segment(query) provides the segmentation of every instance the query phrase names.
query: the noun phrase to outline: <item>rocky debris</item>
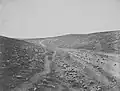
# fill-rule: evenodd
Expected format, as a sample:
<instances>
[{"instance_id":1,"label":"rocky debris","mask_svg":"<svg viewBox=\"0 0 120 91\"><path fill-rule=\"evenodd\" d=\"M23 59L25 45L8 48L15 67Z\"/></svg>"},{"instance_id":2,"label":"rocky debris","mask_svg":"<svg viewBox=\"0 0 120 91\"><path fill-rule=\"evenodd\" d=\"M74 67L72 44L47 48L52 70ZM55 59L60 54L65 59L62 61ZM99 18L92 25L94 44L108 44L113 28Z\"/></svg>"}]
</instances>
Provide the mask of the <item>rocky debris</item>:
<instances>
[{"instance_id":1,"label":"rocky debris","mask_svg":"<svg viewBox=\"0 0 120 91\"><path fill-rule=\"evenodd\" d=\"M44 70L44 65L45 57L44 52L45 54L45 49L41 46L37 46L31 43L26 42L22 40L13 39L5 38L7 37L2 37L0 40L0 50L1 54L0 61L0 85L3 90L4 91L9 91L11 89L16 87L17 86L18 86L24 82L29 80L32 76L34 74L38 72L43 72Z\"/></svg>"},{"instance_id":2,"label":"rocky debris","mask_svg":"<svg viewBox=\"0 0 120 91\"><path fill-rule=\"evenodd\" d=\"M119 68L120 70L119 53L119 38L120 40L119 34L120 34L117 30L116 32L110 31L111 32L97 33L82 35L76 34L60 36L51 38L37 39L31 39L23 40L4 37L0 36L0 91L120 91L120 73Z\"/></svg>"}]
</instances>

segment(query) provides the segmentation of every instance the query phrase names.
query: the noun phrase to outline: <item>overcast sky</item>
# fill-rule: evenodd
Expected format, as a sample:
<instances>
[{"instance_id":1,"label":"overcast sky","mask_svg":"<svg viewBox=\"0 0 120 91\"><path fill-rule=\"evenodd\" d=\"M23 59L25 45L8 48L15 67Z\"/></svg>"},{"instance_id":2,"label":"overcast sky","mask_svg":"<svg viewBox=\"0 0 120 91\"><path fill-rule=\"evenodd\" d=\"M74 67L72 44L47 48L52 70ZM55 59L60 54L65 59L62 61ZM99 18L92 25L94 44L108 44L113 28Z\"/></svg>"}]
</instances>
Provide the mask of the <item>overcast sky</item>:
<instances>
[{"instance_id":1,"label":"overcast sky","mask_svg":"<svg viewBox=\"0 0 120 91\"><path fill-rule=\"evenodd\" d=\"M0 35L3 35L11 37L21 38L42 37L55 36L64 34L68 34L72 33L79 34L89 33L101 31L117 30L120 29L120 1L118 0L0 0Z\"/></svg>"}]
</instances>

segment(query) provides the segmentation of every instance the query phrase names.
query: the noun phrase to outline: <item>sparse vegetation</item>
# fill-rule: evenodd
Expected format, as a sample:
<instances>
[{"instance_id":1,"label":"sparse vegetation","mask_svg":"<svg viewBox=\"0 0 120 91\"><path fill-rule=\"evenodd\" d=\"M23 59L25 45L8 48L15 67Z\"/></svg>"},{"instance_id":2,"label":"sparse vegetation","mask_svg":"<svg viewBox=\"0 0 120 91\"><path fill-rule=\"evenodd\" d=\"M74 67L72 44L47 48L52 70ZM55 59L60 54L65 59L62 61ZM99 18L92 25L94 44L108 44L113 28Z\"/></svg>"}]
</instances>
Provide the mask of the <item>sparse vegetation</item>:
<instances>
[{"instance_id":1,"label":"sparse vegetation","mask_svg":"<svg viewBox=\"0 0 120 91\"><path fill-rule=\"evenodd\" d=\"M109 35L102 33L97 37L92 35L92 39L89 34L87 38L86 44L88 47L77 47L75 50L75 43L73 49L71 45L70 50L68 47L66 48L56 47L59 46L57 43L55 48L51 48L46 46L42 46L45 44L40 45L40 43L33 42L36 40L33 40L30 42L25 40L21 40L10 38L0 36L0 89L3 91L119 91L120 89L120 70L119 72L120 65L119 60L110 59L109 55L105 54L107 53L111 53L115 55L117 54L115 54L117 50L107 51L104 49L103 45L106 39L109 43L111 42L113 43L115 39L112 35L112 37L108 34ZM87 43L88 39L96 41L97 40L99 44L100 48L99 50L92 50L89 45L90 42ZM65 44L67 40L67 37L65 41L64 42L64 38L60 37ZM78 38L79 38L78 35L73 39ZM51 43L50 46L51 46L56 43ZM77 46L81 45L77 42ZM59 40L59 37L56 39ZM111 38L114 38L114 39L111 40ZM74 37L73 35L71 38ZM41 41L45 41L45 38L44 40ZM79 39L76 40L79 41ZM98 34L93 34L96 35ZM114 50L113 46L112 47Z\"/></svg>"}]
</instances>

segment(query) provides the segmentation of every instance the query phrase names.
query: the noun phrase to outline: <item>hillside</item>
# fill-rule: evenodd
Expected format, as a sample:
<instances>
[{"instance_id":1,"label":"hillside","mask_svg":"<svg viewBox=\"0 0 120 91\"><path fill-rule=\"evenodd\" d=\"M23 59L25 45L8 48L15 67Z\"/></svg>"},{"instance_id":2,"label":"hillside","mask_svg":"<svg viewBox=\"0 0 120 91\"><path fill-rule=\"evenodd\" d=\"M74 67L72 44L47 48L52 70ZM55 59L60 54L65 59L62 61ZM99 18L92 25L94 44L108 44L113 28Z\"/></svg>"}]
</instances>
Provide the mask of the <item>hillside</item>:
<instances>
[{"instance_id":1,"label":"hillside","mask_svg":"<svg viewBox=\"0 0 120 91\"><path fill-rule=\"evenodd\" d=\"M4 36L0 36L0 91L120 91L120 70L119 72L120 66L120 46L120 31L110 31L108 32L102 32L87 34L71 34L60 36L50 37L46 38L28 39L23 39L9 38Z\"/></svg>"}]
</instances>

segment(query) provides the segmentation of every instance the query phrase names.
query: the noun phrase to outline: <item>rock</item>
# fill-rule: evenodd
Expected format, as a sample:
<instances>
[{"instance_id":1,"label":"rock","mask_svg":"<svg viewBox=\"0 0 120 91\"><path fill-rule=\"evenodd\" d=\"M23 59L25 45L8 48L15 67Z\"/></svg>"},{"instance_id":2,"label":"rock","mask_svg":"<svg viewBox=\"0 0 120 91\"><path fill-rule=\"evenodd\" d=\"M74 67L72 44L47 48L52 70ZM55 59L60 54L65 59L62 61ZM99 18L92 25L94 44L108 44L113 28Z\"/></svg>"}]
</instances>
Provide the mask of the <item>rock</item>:
<instances>
[{"instance_id":1,"label":"rock","mask_svg":"<svg viewBox=\"0 0 120 91\"><path fill-rule=\"evenodd\" d=\"M61 36L45 38L31 39L20 39L10 38L2 36L0 36L0 90L3 91L119 91L120 89L120 71L119 73L120 65L119 58L120 52L119 48L120 32L118 31L108 31L110 32L93 33L80 35L82 34L72 34Z\"/></svg>"}]
</instances>

